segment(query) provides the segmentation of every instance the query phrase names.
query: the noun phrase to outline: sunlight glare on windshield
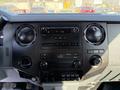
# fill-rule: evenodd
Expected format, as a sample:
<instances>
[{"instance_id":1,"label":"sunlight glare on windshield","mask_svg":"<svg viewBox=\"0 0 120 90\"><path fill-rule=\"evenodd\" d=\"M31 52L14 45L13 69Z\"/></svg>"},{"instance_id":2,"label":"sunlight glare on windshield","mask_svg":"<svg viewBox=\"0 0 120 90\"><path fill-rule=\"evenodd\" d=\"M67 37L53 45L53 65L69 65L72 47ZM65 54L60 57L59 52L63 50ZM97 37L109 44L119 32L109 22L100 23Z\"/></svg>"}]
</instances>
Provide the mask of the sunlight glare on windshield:
<instances>
[{"instance_id":1,"label":"sunlight glare on windshield","mask_svg":"<svg viewBox=\"0 0 120 90\"><path fill-rule=\"evenodd\" d=\"M102 14L119 14L120 12L120 0L0 0L0 9L5 10L16 13L20 14L35 13L86 13L84 14L90 13L97 14L95 13Z\"/></svg>"}]
</instances>

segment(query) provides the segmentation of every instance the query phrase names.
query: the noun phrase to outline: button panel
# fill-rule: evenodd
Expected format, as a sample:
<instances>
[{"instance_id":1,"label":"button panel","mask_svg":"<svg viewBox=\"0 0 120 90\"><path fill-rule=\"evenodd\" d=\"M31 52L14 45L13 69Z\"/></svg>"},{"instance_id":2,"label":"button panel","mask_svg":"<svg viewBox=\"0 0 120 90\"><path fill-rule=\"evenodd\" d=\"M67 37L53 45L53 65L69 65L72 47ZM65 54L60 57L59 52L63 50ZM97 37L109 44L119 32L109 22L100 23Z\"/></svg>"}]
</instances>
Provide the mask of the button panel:
<instances>
[{"instance_id":1,"label":"button panel","mask_svg":"<svg viewBox=\"0 0 120 90\"><path fill-rule=\"evenodd\" d=\"M61 74L61 77L63 81L65 80L69 80L67 81L72 80L79 80L80 76L79 78L79 74L75 73L67 73L65 74Z\"/></svg>"},{"instance_id":2,"label":"button panel","mask_svg":"<svg viewBox=\"0 0 120 90\"><path fill-rule=\"evenodd\" d=\"M106 51L103 49L88 49L87 52L89 54L102 54Z\"/></svg>"},{"instance_id":3,"label":"button panel","mask_svg":"<svg viewBox=\"0 0 120 90\"><path fill-rule=\"evenodd\" d=\"M42 78L44 82L45 80L47 83L48 80L47 79L51 80L50 81L50 82L54 81L55 78L57 81L62 81L60 80L65 81L77 80L76 81L80 80L81 76L80 78L82 72L80 71L78 72L58 72L50 73L52 72L46 73L43 77L45 78ZM48 77L49 76L51 77Z\"/></svg>"}]
</instances>

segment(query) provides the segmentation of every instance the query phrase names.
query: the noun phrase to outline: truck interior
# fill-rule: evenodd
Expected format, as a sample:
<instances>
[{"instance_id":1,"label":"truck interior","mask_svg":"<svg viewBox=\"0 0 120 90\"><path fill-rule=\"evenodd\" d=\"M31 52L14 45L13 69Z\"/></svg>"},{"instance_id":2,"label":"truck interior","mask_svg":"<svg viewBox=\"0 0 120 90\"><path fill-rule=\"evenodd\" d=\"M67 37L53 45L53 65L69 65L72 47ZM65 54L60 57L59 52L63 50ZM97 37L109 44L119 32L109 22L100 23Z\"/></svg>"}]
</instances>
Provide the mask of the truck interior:
<instances>
[{"instance_id":1,"label":"truck interior","mask_svg":"<svg viewBox=\"0 0 120 90\"><path fill-rule=\"evenodd\" d=\"M120 90L120 0L73 0L0 0L0 90Z\"/></svg>"}]
</instances>

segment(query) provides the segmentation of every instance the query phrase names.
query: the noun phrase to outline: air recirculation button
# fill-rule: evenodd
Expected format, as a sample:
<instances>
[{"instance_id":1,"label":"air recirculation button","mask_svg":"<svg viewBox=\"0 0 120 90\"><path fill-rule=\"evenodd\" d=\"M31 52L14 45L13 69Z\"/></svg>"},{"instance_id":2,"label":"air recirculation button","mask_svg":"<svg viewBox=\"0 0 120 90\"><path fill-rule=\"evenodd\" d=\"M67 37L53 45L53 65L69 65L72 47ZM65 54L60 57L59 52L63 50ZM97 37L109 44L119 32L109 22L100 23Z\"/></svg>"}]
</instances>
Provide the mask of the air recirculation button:
<instances>
[{"instance_id":1,"label":"air recirculation button","mask_svg":"<svg viewBox=\"0 0 120 90\"><path fill-rule=\"evenodd\" d=\"M26 25L28 26L22 26L19 28L18 29L15 35L16 40L18 44L22 46L26 46L30 45L34 42L36 38L36 34L34 28L30 25Z\"/></svg>"},{"instance_id":2,"label":"air recirculation button","mask_svg":"<svg viewBox=\"0 0 120 90\"><path fill-rule=\"evenodd\" d=\"M85 40L89 43L95 45L100 45L105 39L105 31L103 27L101 25L97 24L92 24L90 25L85 29L84 34Z\"/></svg>"}]
</instances>

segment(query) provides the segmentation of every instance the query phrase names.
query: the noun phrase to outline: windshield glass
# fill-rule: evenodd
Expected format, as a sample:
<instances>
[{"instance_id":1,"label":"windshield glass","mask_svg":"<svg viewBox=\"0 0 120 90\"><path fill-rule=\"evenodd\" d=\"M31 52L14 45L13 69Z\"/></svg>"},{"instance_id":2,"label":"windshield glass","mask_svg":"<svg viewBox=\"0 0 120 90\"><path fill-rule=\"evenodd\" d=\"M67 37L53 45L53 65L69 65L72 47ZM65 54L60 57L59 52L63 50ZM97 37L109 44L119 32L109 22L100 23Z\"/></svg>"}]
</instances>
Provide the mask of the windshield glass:
<instances>
[{"instance_id":1,"label":"windshield glass","mask_svg":"<svg viewBox=\"0 0 120 90\"><path fill-rule=\"evenodd\" d=\"M120 12L120 0L0 0L0 9L5 10L16 13L20 14L37 13L87 13L85 14L89 13L93 13L96 14L94 13L103 14L119 14Z\"/></svg>"}]
</instances>

